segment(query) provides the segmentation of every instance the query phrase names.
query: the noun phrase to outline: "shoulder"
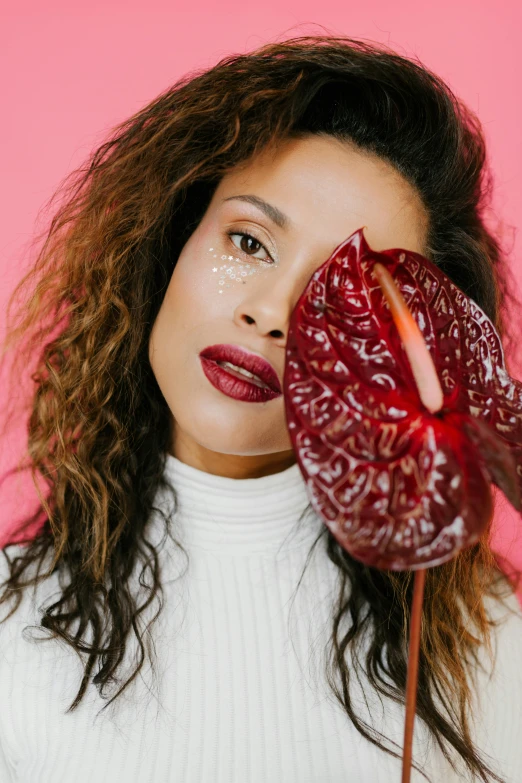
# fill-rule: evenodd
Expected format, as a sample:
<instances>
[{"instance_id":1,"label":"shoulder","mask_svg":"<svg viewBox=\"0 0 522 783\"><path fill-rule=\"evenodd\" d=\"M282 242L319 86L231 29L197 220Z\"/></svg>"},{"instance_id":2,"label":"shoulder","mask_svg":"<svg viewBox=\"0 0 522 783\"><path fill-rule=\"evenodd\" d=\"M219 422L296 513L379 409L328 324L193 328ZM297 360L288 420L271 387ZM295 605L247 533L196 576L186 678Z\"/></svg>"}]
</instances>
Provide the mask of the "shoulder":
<instances>
[{"instance_id":1,"label":"shoulder","mask_svg":"<svg viewBox=\"0 0 522 783\"><path fill-rule=\"evenodd\" d=\"M477 679L476 687L478 698L485 702L485 706L493 699L497 698L503 687L510 681L512 687L522 689L522 669L520 665L520 655L522 651L522 605L517 595L505 582L500 597L490 594L485 595L483 599L484 610L490 622L490 639L491 651L489 652L485 644L481 646L478 652L478 665L474 672Z\"/></svg>"},{"instance_id":2,"label":"shoulder","mask_svg":"<svg viewBox=\"0 0 522 783\"><path fill-rule=\"evenodd\" d=\"M479 656L482 666L476 673L476 678L472 718L475 729L475 737L478 747L489 756L489 760L509 782L522 780L522 755L520 751L520 738L522 734L522 669L521 665L522 643L522 608L516 593L512 592L500 599L488 595L484 600L484 608L489 618L495 623L491 628L491 657L484 648Z\"/></svg>"},{"instance_id":3,"label":"shoulder","mask_svg":"<svg viewBox=\"0 0 522 783\"><path fill-rule=\"evenodd\" d=\"M490 619L496 623L492 626L491 638L494 655L494 659L492 671L492 676L501 678L509 673L517 673L519 678L522 677L522 669L520 669L520 654L522 650L522 609L521 602L516 593L512 592L504 594L501 600L489 595L484 600L485 609Z\"/></svg>"}]
</instances>

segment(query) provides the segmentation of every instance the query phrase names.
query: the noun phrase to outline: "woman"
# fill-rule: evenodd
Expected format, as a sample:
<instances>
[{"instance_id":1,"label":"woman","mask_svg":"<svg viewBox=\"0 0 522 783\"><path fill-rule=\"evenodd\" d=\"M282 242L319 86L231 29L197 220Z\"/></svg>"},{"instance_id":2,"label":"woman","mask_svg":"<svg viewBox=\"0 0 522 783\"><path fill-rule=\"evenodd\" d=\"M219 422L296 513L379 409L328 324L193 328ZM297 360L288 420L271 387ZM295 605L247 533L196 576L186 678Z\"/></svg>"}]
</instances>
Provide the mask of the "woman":
<instances>
[{"instance_id":1,"label":"woman","mask_svg":"<svg viewBox=\"0 0 522 783\"><path fill-rule=\"evenodd\" d=\"M480 124L441 80L419 65L383 48L339 37L301 37L222 60L212 69L185 77L117 129L73 181L30 275L31 296L8 342L36 332L15 360L28 364L30 348L39 346L29 428L30 464L48 480L35 532L19 531L14 545L5 548L0 677L3 780L30 781L285 781L384 781L399 780L407 657L403 627L411 602L412 574L365 568L341 549L311 509L287 431L281 390L289 316L309 279L337 245L362 225L373 249L403 247L426 255L485 310L501 334L507 275L498 241L482 221L489 183ZM480 542L427 573L412 781L522 781L519 739L522 727L521 612L510 581L494 560L489 527ZM245 385L244 369L259 377ZM46 630L21 634L27 625Z\"/></svg>"}]
</instances>

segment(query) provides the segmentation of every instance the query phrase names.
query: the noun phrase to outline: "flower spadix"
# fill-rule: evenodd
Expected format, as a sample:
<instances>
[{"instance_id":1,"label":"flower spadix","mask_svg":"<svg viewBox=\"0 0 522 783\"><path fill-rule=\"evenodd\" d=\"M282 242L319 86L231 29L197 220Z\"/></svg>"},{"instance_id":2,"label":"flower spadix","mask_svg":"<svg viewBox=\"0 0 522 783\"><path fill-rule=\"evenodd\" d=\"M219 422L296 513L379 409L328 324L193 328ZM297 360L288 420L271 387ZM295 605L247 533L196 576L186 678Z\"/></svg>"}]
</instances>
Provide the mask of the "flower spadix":
<instances>
[{"instance_id":1,"label":"flower spadix","mask_svg":"<svg viewBox=\"0 0 522 783\"><path fill-rule=\"evenodd\" d=\"M522 384L507 374L501 340L490 318L437 267L418 253L399 248L377 252L370 249L361 228L340 244L310 279L291 316L286 349L284 388L287 427L312 505L342 547L368 566L396 570L424 568L441 564L477 540L493 516L492 481L519 511L521 507L522 477Z\"/></svg>"}]
</instances>

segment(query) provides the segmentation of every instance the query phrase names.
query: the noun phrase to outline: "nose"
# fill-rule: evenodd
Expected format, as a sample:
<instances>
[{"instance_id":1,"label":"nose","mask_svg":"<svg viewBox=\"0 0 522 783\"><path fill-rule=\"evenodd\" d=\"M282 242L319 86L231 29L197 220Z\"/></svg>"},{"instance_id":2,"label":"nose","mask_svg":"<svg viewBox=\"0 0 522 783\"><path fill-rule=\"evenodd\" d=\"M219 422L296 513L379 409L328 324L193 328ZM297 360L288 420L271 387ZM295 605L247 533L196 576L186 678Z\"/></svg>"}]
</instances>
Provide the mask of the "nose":
<instances>
[{"instance_id":1,"label":"nose","mask_svg":"<svg viewBox=\"0 0 522 783\"><path fill-rule=\"evenodd\" d=\"M238 305L235 312L235 319L239 327L248 327L251 331L255 331L259 337L265 337L272 343L283 348L286 343L291 315L301 292L298 287L297 281L288 275L286 280L281 277L254 288Z\"/></svg>"},{"instance_id":2,"label":"nose","mask_svg":"<svg viewBox=\"0 0 522 783\"><path fill-rule=\"evenodd\" d=\"M286 340L287 329L274 327L265 327L264 324L274 323L274 318L266 317L258 313L257 319L247 313L243 313L240 317L242 321L248 325L256 324L258 327L258 332L267 336L269 336L274 339L271 341L277 341Z\"/></svg>"}]
</instances>

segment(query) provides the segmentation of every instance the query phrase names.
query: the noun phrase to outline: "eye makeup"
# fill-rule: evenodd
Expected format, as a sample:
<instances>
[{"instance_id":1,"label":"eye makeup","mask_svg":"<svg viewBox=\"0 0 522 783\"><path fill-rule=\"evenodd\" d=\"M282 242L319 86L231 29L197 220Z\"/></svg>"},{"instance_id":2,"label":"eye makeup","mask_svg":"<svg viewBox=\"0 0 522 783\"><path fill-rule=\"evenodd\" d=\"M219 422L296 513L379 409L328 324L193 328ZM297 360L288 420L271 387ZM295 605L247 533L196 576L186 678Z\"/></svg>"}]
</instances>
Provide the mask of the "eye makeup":
<instances>
[{"instance_id":1,"label":"eye makeup","mask_svg":"<svg viewBox=\"0 0 522 783\"><path fill-rule=\"evenodd\" d=\"M219 258L223 262L218 268L217 263L212 267L212 271L218 282L218 293L222 294L225 288L230 288L233 281L243 285L247 282L246 278L252 275L256 275L262 271L274 268L279 265L275 262L271 263L267 263L260 259L252 258L252 263L246 263L241 258L228 254L221 254ZM242 235L251 236L246 232L235 231L228 233L234 235ZM216 249L212 247L209 250L217 260L219 254L213 251ZM261 245L258 239L252 236L252 238Z\"/></svg>"}]
</instances>

